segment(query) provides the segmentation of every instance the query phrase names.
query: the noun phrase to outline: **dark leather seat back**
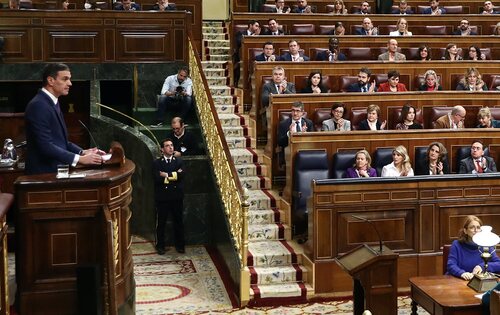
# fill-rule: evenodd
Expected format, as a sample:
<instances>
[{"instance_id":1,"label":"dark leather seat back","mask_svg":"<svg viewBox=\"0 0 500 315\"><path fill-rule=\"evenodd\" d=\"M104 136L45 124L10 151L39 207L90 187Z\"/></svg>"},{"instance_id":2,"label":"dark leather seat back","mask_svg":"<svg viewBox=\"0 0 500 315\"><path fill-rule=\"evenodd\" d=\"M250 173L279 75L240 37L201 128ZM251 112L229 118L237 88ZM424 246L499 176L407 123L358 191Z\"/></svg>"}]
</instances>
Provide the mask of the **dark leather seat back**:
<instances>
[{"instance_id":1,"label":"dark leather seat back","mask_svg":"<svg viewBox=\"0 0 500 315\"><path fill-rule=\"evenodd\" d=\"M269 4L265 3L260 6L260 12L270 12L272 13L276 7L276 5L274 4Z\"/></svg>"},{"instance_id":2,"label":"dark leather seat back","mask_svg":"<svg viewBox=\"0 0 500 315\"><path fill-rule=\"evenodd\" d=\"M366 120L367 116L366 108L364 107L353 107L355 108L351 108L350 115L351 126L351 130L357 130L359 129L359 125L361 121Z\"/></svg>"},{"instance_id":3,"label":"dark leather seat back","mask_svg":"<svg viewBox=\"0 0 500 315\"><path fill-rule=\"evenodd\" d=\"M321 131L323 121L327 120L331 118L331 109L329 108L316 108L313 117L314 131Z\"/></svg>"},{"instance_id":4,"label":"dark leather seat back","mask_svg":"<svg viewBox=\"0 0 500 315\"><path fill-rule=\"evenodd\" d=\"M443 6L447 14L460 14L464 13L464 9L463 6L459 5L455 5L451 6ZM466 12L467 14L470 12Z\"/></svg>"},{"instance_id":5,"label":"dark leather seat back","mask_svg":"<svg viewBox=\"0 0 500 315\"><path fill-rule=\"evenodd\" d=\"M328 35L333 34L333 33L335 29L335 25L319 25L319 35Z\"/></svg>"},{"instance_id":6,"label":"dark leather seat back","mask_svg":"<svg viewBox=\"0 0 500 315\"><path fill-rule=\"evenodd\" d=\"M310 56L309 56L311 60L316 60L318 54L321 52L328 50L327 48L311 48L310 51Z\"/></svg>"},{"instance_id":7,"label":"dark leather seat back","mask_svg":"<svg viewBox=\"0 0 500 315\"><path fill-rule=\"evenodd\" d=\"M354 61L358 60L363 61L368 61L373 59L372 56L371 48L367 47L350 47L346 49L346 51L347 59L350 61Z\"/></svg>"},{"instance_id":8,"label":"dark leather seat back","mask_svg":"<svg viewBox=\"0 0 500 315\"><path fill-rule=\"evenodd\" d=\"M409 60L415 60L420 59L419 52L419 48L417 47L407 47L409 48L405 48L402 50L405 55L406 55L408 61Z\"/></svg>"},{"instance_id":9,"label":"dark leather seat back","mask_svg":"<svg viewBox=\"0 0 500 315\"><path fill-rule=\"evenodd\" d=\"M426 27L425 25L425 30L426 34L424 35L447 35L446 26L444 25L427 25Z\"/></svg>"},{"instance_id":10,"label":"dark leather seat back","mask_svg":"<svg viewBox=\"0 0 500 315\"><path fill-rule=\"evenodd\" d=\"M445 115L446 115L452 111L452 107L443 107L437 106L439 107L433 107L431 111L431 114L429 119L430 121L430 125L425 127L435 129L437 128L435 122L436 120Z\"/></svg>"},{"instance_id":11,"label":"dark leather seat back","mask_svg":"<svg viewBox=\"0 0 500 315\"><path fill-rule=\"evenodd\" d=\"M338 152L333 155L332 171L332 175L331 177L335 179L343 178L347 169L350 167L352 167L355 162L355 157L356 151L341 151L343 152Z\"/></svg>"},{"instance_id":12,"label":"dark leather seat back","mask_svg":"<svg viewBox=\"0 0 500 315\"><path fill-rule=\"evenodd\" d=\"M322 150L309 150L305 151L300 151L296 153L293 171L293 178L294 182L293 187L292 223L293 227L294 235L300 235L307 232L307 222L308 218L307 203L308 198L311 196L311 182L315 179L325 179L329 178L328 160L326 151Z\"/></svg>"},{"instance_id":13,"label":"dark leather seat back","mask_svg":"<svg viewBox=\"0 0 500 315\"><path fill-rule=\"evenodd\" d=\"M292 25L291 34L294 35L315 35L316 33L314 24L294 24Z\"/></svg>"},{"instance_id":14,"label":"dark leather seat back","mask_svg":"<svg viewBox=\"0 0 500 315\"><path fill-rule=\"evenodd\" d=\"M343 75L344 76L340 76L339 80L340 82L340 86L339 90L342 92L346 92L347 91L349 86L352 84L356 83L358 81L358 77L357 76L353 76Z\"/></svg>"},{"instance_id":15,"label":"dark leather seat back","mask_svg":"<svg viewBox=\"0 0 500 315\"><path fill-rule=\"evenodd\" d=\"M490 90L497 90L497 87L500 86L500 75L492 75L491 78L489 89Z\"/></svg>"},{"instance_id":16,"label":"dark leather seat back","mask_svg":"<svg viewBox=\"0 0 500 315\"><path fill-rule=\"evenodd\" d=\"M496 120L500 120L500 108L496 107L494 108L490 108L492 118Z\"/></svg>"},{"instance_id":17,"label":"dark leather seat back","mask_svg":"<svg viewBox=\"0 0 500 315\"><path fill-rule=\"evenodd\" d=\"M423 161L426 159L427 151L427 147L426 146L422 147L415 147L414 166L414 172L415 174L428 174L428 172L426 173L426 170L422 169L421 170L422 166L419 162L419 161Z\"/></svg>"},{"instance_id":18,"label":"dark leather seat back","mask_svg":"<svg viewBox=\"0 0 500 315\"><path fill-rule=\"evenodd\" d=\"M372 166L374 168L375 168L377 172L377 176L381 177L382 170L385 165L389 164L393 161L392 157L393 147L389 147L391 148L378 148L375 152L373 158L374 162Z\"/></svg>"},{"instance_id":19,"label":"dark leather seat back","mask_svg":"<svg viewBox=\"0 0 500 315\"><path fill-rule=\"evenodd\" d=\"M444 245L443 246L443 255L442 266L443 274L446 274L447 270L447 263L450 250L451 246L451 244L446 244Z\"/></svg>"},{"instance_id":20,"label":"dark leather seat back","mask_svg":"<svg viewBox=\"0 0 500 315\"><path fill-rule=\"evenodd\" d=\"M396 25L381 25L377 27L380 35L389 35L390 33L390 32L398 30Z\"/></svg>"}]
</instances>

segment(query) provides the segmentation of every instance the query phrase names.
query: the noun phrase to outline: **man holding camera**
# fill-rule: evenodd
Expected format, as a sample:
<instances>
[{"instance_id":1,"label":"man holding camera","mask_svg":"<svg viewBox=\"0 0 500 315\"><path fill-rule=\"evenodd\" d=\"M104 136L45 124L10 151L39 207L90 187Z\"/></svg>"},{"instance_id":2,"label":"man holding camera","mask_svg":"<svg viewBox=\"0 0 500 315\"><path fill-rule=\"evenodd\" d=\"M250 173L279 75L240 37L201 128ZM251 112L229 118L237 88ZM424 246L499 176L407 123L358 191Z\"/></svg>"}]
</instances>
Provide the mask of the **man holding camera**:
<instances>
[{"instance_id":1,"label":"man holding camera","mask_svg":"<svg viewBox=\"0 0 500 315\"><path fill-rule=\"evenodd\" d=\"M167 77L163 85L160 98L158 102L158 107L156 121L156 123L150 127L162 127L165 119L165 114L166 110L172 110L180 117L185 120L193 104L192 93L192 89L193 85L192 80L188 77L189 73L189 69L183 65L178 71L178 73Z\"/></svg>"}]
</instances>

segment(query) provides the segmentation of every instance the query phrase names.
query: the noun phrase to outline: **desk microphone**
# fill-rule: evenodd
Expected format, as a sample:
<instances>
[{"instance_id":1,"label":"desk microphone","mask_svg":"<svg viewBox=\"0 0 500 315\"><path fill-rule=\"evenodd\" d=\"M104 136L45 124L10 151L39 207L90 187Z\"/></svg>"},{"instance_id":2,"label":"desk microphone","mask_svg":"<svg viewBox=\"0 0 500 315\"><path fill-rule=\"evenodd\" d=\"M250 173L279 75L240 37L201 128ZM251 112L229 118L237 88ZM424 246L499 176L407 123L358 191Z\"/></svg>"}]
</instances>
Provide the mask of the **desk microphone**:
<instances>
[{"instance_id":1,"label":"desk microphone","mask_svg":"<svg viewBox=\"0 0 500 315\"><path fill-rule=\"evenodd\" d=\"M376 227L376 226L373 221L363 217L355 215L351 215L353 218L364 221L368 223L372 226L376 233L378 237L379 241L379 252L382 253L383 251L382 243L382 239L378 230Z\"/></svg>"},{"instance_id":2,"label":"desk microphone","mask_svg":"<svg viewBox=\"0 0 500 315\"><path fill-rule=\"evenodd\" d=\"M97 148L98 148L97 144L90 131L86 125L80 120L77 121L84 127L84 128L87 132L90 137L94 147Z\"/></svg>"}]
</instances>

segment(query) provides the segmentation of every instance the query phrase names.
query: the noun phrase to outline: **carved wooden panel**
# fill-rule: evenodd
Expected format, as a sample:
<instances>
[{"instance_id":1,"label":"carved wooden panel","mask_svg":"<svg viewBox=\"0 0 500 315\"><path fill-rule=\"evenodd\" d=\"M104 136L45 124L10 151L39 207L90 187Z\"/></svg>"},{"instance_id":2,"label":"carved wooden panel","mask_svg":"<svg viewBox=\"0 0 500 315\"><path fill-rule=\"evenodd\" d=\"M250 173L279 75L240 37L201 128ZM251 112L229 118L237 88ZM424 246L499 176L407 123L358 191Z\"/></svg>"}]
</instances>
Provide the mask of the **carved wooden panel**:
<instances>
[{"instance_id":1,"label":"carved wooden panel","mask_svg":"<svg viewBox=\"0 0 500 315\"><path fill-rule=\"evenodd\" d=\"M72 32L48 30L46 34L47 50L46 49L47 58L53 60L65 60L69 58L80 61L91 62L100 62L102 33L94 31L82 31Z\"/></svg>"}]
</instances>

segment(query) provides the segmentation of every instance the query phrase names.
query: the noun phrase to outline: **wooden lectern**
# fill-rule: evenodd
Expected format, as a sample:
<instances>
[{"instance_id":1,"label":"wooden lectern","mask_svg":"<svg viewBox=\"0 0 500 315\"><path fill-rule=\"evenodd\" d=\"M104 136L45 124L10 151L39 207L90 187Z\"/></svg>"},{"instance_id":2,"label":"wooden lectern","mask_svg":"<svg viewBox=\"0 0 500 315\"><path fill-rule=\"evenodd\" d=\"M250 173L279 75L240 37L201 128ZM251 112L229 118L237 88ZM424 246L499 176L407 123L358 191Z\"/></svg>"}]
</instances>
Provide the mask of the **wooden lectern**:
<instances>
[{"instance_id":1,"label":"wooden lectern","mask_svg":"<svg viewBox=\"0 0 500 315\"><path fill-rule=\"evenodd\" d=\"M135 291L129 222L131 218L130 204L132 193L131 178L136 165L128 159L124 163L92 169L76 169L69 175L85 175L84 178L57 179L55 174L44 174L19 177L15 183L19 210L16 228L17 245L16 260L16 272L20 313L24 315L39 314L47 315L82 314L82 304L88 296L94 294L93 300L98 300L92 311L85 312L85 314L135 314ZM82 289L81 283L94 282Z\"/></svg>"},{"instance_id":2,"label":"wooden lectern","mask_svg":"<svg viewBox=\"0 0 500 315\"><path fill-rule=\"evenodd\" d=\"M382 246L382 253L379 247L371 247L365 244L350 251L335 260L336 262L353 277L354 283L353 295L354 305L354 315L361 315L365 309L370 310L373 315L397 315L397 259L399 255L393 252L385 246Z\"/></svg>"}]
</instances>

